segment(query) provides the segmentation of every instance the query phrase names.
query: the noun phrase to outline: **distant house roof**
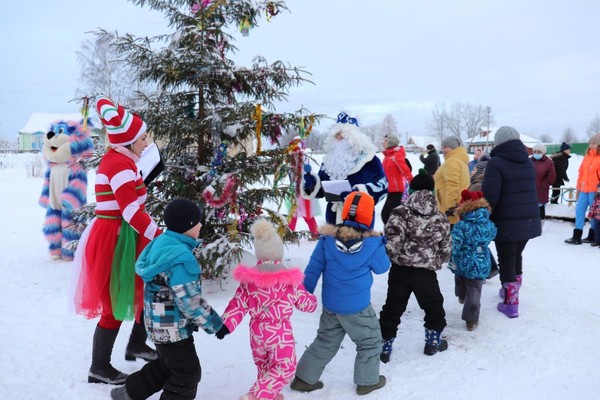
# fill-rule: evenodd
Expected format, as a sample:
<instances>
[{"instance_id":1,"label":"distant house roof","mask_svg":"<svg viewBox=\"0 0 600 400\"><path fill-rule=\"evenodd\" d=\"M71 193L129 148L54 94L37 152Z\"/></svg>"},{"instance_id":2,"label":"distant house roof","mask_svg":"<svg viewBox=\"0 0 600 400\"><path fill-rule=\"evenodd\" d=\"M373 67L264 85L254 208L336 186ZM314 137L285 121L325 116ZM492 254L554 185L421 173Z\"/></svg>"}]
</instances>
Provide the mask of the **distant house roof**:
<instances>
[{"instance_id":1,"label":"distant house roof","mask_svg":"<svg viewBox=\"0 0 600 400\"><path fill-rule=\"evenodd\" d=\"M427 144L432 143L432 140L430 136L418 136L412 135L408 137L407 141L407 145L414 145L420 148L424 149L427 145Z\"/></svg>"},{"instance_id":2,"label":"distant house roof","mask_svg":"<svg viewBox=\"0 0 600 400\"><path fill-rule=\"evenodd\" d=\"M33 134L39 132L47 132L52 122L61 120L66 121L78 121L82 119L81 113L32 113L30 117L23 128L19 130L19 133L26 133ZM101 126L96 116L90 116L90 117L95 128Z\"/></svg>"},{"instance_id":3,"label":"distant house roof","mask_svg":"<svg viewBox=\"0 0 600 400\"><path fill-rule=\"evenodd\" d=\"M482 145L488 143L493 145L495 134L498 128L491 128L489 134L490 135L486 135L486 130L482 130L479 135L475 136L472 141L470 139L466 141L468 145ZM520 138L523 143L529 147L531 147L536 144L541 142L539 140L529 136L520 133Z\"/></svg>"}]
</instances>

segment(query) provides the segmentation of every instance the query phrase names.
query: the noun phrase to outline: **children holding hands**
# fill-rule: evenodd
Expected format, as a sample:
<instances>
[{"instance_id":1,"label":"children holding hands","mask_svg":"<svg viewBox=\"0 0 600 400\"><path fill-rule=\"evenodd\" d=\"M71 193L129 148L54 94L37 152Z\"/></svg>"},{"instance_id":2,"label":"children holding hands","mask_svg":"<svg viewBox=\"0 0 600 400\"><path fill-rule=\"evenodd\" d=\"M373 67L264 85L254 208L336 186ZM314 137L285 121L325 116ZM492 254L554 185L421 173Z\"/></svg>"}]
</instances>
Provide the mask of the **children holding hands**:
<instances>
[{"instance_id":1,"label":"children holding hands","mask_svg":"<svg viewBox=\"0 0 600 400\"><path fill-rule=\"evenodd\" d=\"M199 327L221 339L236 330L246 314L250 314L250 344L258 378L240 400L283 400L282 389L291 381L290 389L307 393L324 387L320 379L325 368L337 353L346 334L358 346L353 371L357 394L364 395L386 386L386 378L379 374L380 361L389 362L400 319L413 292L425 314L425 354L432 355L448 347L441 334L446 324L443 300L435 272L451 257L450 224L446 216L438 210L433 192L434 180L424 169L411 181L408 200L392 210L384 235L372 230L375 207L374 198L363 192L351 192L344 201L341 224L321 226L319 239L304 273L299 268L287 268L283 262L283 243L274 226L266 219L257 219L251 227L257 264L253 266L238 264L232 275L240 284L221 318L202 297L200 267L192 252L196 246L203 216L200 208L188 200L175 199L166 207L164 218L168 230L148 244L136 264L136 271L144 281L144 320L149 336L155 344L159 357L128 377L124 386L112 390L111 395L114 400L142 400L161 390L165 399L195 399L202 371L191 333ZM480 192L465 191L456 213L462 217L452 231L453 245L452 266L455 274L456 294L464 301L463 318L470 330L477 326L482 282L489 271L489 243L495 235L495 227L489 220L489 206ZM304 312L315 312L318 302L313 293L321 276L323 308L316 337L297 363L291 319L294 308ZM371 289L374 274L383 274L389 270L387 299L378 318L371 304Z\"/></svg>"}]
</instances>

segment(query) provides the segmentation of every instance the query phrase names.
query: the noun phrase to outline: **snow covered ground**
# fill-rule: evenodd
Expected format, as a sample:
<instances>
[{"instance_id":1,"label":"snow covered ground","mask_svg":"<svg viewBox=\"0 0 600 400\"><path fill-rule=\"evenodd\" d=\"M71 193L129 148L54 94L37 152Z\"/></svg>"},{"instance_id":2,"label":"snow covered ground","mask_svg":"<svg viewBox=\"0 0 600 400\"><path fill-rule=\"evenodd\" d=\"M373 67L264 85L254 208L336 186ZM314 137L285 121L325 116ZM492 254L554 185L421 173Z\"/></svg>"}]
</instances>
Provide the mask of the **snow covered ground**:
<instances>
[{"instance_id":1,"label":"snow covered ground","mask_svg":"<svg viewBox=\"0 0 600 400\"><path fill-rule=\"evenodd\" d=\"M381 373L387 377L387 386L366 397L385 400L450 399L597 399L600 382L600 346L596 343L600 326L600 269L598 265L600 250L587 245L575 246L562 243L572 232L572 223L547 219L541 237L530 241L525 251L524 277L519 318L511 320L495 310L500 285L497 279L486 283L483 289L480 327L469 333L460 317L461 307L453 294L453 274L446 268L437 273L445 300L448 325L444 332L449 342L449 349L432 357L424 356L423 314L413 297L403 318L391 362L381 366ZM37 205L43 179L27 177L26 166L31 155L0 155L0 219L4 225L0 243L1 265L0 305L3 309L0 327L0 399L108 399L111 386L87 384L87 373L91 358L92 335L97 321L69 314L67 305L72 263L50 260L41 230L45 211ZM206 400L235 399L247 391L256 376L251 357L246 319L242 327L222 341L200 331L195 338L203 372L197 398ZM287 387L283 392L287 400L330 399L341 400L358 398L352 380L354 345L346 338L342 348L323 374L324 389L308 394L293 392ZM315 336L320 309L314 314L295 313L293 321L299 357ZM221 313L236 288L235 281L204 282L205 297ZM132 322L125 322L113 351L113 365L128 374L142 368L143 362L125 362L124 353ZM305 267L316 242L304 242L286 248L287 265ZM386 275L376 277L372 293L373 308L379 311L384 301L386 290ZM573 216L574 207L549 205L547 214ZM581 157L573 156L569 174L573 184ZM415 168L421 165L416 154L408 157ZM93 173L90 173L90 192L93 188ZM380 220L375 229L382 229Z\"/></svg>"}]
</instances>

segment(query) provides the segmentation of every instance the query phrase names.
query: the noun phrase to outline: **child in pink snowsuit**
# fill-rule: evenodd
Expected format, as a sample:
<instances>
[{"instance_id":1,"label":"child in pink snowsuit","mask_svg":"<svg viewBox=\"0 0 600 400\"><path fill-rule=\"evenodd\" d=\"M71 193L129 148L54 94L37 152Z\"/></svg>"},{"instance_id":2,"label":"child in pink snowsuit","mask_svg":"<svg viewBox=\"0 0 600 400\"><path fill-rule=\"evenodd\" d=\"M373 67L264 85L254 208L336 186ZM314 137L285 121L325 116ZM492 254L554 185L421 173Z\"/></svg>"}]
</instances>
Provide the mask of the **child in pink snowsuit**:
<instances>
[{"instance_id":1,"label":"child in pink snowsuit","mask_svg":"<svg viewBox=\"0 0 600 400\"><path fill-rule=\"evenodd\" d=\"M258 371L257 379L247 394L243 395L239 400L280 400L284 398L279 392L293 379L297 363L295 351L295 341L290 320L294 307L304 312L314 312L317 305L316 297L307 291L303 285L304 273L298 268L286 268L282 262L283 254L283 244L273 225L265 219L259 219L251 226L251 231L254 236L255 253L258 260L255 267L239 264L233 272L233 277L241 283L234 296L230 301L223 316L223 328L215 335L220 339L235 329L240 324L246 313L250 313L250 341L254 362Z\"/></svg>"}]
</instances>

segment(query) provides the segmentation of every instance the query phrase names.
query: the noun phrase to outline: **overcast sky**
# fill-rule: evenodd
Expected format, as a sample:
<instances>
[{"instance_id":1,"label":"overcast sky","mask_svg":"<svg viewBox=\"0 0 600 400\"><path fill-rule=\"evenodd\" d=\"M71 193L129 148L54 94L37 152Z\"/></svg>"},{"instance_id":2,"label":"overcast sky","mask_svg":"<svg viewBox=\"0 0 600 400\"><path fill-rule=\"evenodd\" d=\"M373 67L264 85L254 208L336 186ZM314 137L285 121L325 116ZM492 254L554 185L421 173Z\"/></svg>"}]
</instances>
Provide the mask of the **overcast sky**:
<instances>
[{"instance_id":1,"label":"overcast sky","mask_svg":"<svg viewBox=\"0 0 600 400\"><path fill-rule=\"evenodd\" d=\"M380 122L387 113L394 116L403 135L426 135L432 109L437 105L461 102L491 106L497 125L511 125L522 133L536 137L546 133L558 139L565 128L570 127L583 139L589 123L600 110L600 48L598 20L600 5L599 0L454 0L389 0L367 1L345 0L287 0L291 13L285 13L251 30L248 38L236 34L239 51L235 58L238 64L248 64L255 55L263 55L271 62L279 59L309 70L314 84L290 91L289 102L278 107L278 111L291 111L302 105L313 112L335 117L341 109L357 116L363 125ZM0 134L14 138L32 112L77 112L79 105L70 102L79 83L80 68L75 54L84 39L93 37L84 33L100 27L140 35L151 35L169 32L162 15L134 6L125 0L45 0L42 7L28 2L1 1L0 6L0 55ZM333 121L322 122L323 130Z\"/></svg>"}]
</instances>

